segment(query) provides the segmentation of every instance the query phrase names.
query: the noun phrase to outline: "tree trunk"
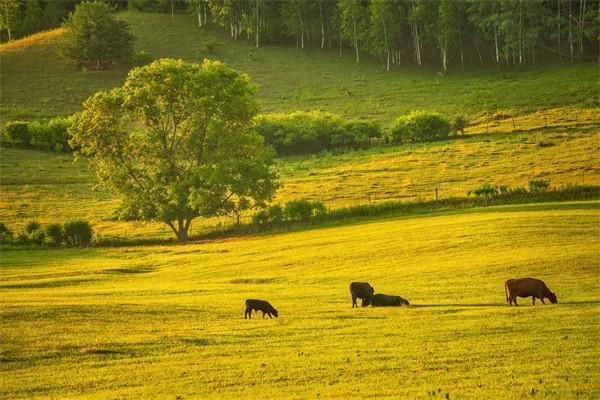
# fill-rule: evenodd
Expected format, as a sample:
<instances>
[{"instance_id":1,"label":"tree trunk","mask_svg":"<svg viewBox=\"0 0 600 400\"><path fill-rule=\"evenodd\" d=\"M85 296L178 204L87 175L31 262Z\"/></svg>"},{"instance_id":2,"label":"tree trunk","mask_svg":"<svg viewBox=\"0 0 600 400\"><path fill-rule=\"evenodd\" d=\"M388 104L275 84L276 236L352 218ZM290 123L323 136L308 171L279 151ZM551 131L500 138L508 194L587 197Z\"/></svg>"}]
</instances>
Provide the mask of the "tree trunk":
<instances>
[{"instance_id":1,"label":"tree trunk","mask_svg":"<svg viewBox=\"0 0 600 400\"><path fill-rule=\"evenodd\" d=\"M586 0L581 0L580 7L580 19L579 26L580 32L579 37L580 57L583 58L583 44L584 32L585 18L585 14Z\"/></svg>"},{"instance_id":2,"label":"tree trunk","mask_svg":"<svg viewBox=\"0 0 600 400\"><path fill-rule=\"evenodd\" d=\"M561 36L560 23L560 19L561 13L560 15L561 7L560 0L557 0L557 31L558 49L559 61L562 61L561 44Z\"/></svg>"},{"instance_id":3,"label":"tree trunk","mask_svg":"<svg viewBox=\"0 0 600 400\"><path fill-rule=\"evenodd\" d=\"M356 55L356 62L359 63L359 52L357 36L356 22L355 21L354 14L352 17L353 26L354 38L354 44Z\"/></svg>"},{"instance_id":4,"label":"tree trunk","mask_svg":"<svg viewBox=\"0 0 600 400\"><path fill-rule=\"evenodd\" d=\"M259 2L260 1L256 0L256 34L255 32L256 38L256 43L255 45L257 49L259 46Z\"/></svg>"},{"instance_id":5,"label":"tree trunk","mask_svg":"<svg viewBox=\"0 0 600 400\"><path fill-rule=\"evenodd\" d=\"M569 0L569 19L568 17L569 22L568 27L569 25L569 36L570 56L570 61L572 62L574 58L573 42L572 29L572 17L573 19L572 12L572 0Z\"/></svg>"},{"instance_id":6,"label":"tree trunk","mask_svg":"<svg viewBox=\"0 0 600 400\"><path fill-rule=\"evenodd\" d=\"M390 53L387 35L387 32L386 27L384 22L382 22L383 29L384 33L385 46L387 57L387 61L386 70L389 71L390 69Z\"/></svg>"},{"instance_id":7,"label":"tree trunk","mask_svg":"<svg viewBox=\"0 0 600 400\"><path fill-rule=\"evenodd\" d=\"M519 19L518 48L519 66L521 67L523 63L523 53L522 55L523 50L522 29L522 1L520 0L519 3Z\"/></svg>"},{"instance_id":8,"label":"tree trunk","mask_svg":"<svg viewBox=\"0 0 600 400\"><path fill-rule=\"evenodd\" d=\"M498 32L498 28L496 22L494 24L494 34L495 48L495 52L497 69L500 70L500 60L499 49Z\"/></svg>"},{"instance_id":9,"label":"tree trunk","mask_svg":"<svg viewBox=\"0 0 600 400\"><path fill-rule=\"evenodd\" d=\"M171 16L173 19L174 15L174 0L171 0Z\"/></svg>"},{"instance_id":10,"label":"tree trunk","mask_svg":"<svg viewBox=\"0 0 600 400\"><path fill-rule=\"evenodd\" d=\"M301 47L303 50L304 46L304 25L301 13L299 13L299 17L301 28L301 35L300 39L301 43Z\"/></svg>"},{"instance_id":11,"label":"tree trunk","mask_svg":"<svg viewBox=\"0 0 600 400\"><path fill-rule=\"evenodd\" d=\"M319 11L320 15L321 33L321 49L323 49L325 44L325 34L323 18L322 7L321 1L319 1Z\"/></svg>"}]
</instances>

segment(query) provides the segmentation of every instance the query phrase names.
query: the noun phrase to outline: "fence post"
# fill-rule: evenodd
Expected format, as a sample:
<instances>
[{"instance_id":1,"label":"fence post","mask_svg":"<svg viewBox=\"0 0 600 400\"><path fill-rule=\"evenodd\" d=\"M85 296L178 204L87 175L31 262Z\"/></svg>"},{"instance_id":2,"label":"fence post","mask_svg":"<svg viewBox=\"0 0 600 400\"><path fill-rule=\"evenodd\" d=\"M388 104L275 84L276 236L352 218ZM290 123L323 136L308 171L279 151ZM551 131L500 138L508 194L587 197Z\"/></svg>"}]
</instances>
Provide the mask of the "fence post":
<instances>
[{"instance_id":1,"label":"fence post","mask_svg":"<svg viewBox=\"0 0 600 400\"><path fill-rule=\"evenodd\" d=\"M435 200L438 201L438 189L436 186L435 191Z\"/></svg>"},{"instance_id":2,"label":"fence post","mask_svg":"<svg viewBox=\"0 0 600 400\"><path fill-rule=\"evenodd\" d=\"M514 117L514 113L511 113L511 116L513 128L513 133L516 129Z\"/></svg>"}]
</instances>

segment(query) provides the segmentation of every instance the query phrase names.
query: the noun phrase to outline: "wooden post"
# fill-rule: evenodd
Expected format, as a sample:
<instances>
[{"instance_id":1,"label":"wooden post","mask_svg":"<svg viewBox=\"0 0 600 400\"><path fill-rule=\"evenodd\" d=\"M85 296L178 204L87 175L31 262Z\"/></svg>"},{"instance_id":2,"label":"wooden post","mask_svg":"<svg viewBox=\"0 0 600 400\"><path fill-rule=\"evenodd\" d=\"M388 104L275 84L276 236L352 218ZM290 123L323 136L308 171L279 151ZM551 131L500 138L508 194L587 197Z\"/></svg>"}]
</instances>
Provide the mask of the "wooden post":
<instances>
[{"instance_id":1,"label":"wooden post","mask_svg":"<svg viewBox=\"0 0 600 400\"><path fill-rule=\"evenodd\" d=\"M437 202L438 200L438 189L436 186L435 191L435 198Z\"/></svg>"},{"instance_id":2,"label":"wooden post","mask_svg":"<svg viewBox=\"0 0 600 400\"><path fill-rule=\"evenodd\" d=\"M516 129L514 117L514 114L511 114L512 123L513 127L513 133Z\"/></svg>"},{"instance_id":3,"label":"wooden post","mask_svg":"<svg viewBox=\"0 0 600 400\"><path fill-rule=\"evenodd\" d=\"M544 113L544 118L545 128L548 128L547 122L547 118L545 114Z\"/></svg>"}]
</instances>

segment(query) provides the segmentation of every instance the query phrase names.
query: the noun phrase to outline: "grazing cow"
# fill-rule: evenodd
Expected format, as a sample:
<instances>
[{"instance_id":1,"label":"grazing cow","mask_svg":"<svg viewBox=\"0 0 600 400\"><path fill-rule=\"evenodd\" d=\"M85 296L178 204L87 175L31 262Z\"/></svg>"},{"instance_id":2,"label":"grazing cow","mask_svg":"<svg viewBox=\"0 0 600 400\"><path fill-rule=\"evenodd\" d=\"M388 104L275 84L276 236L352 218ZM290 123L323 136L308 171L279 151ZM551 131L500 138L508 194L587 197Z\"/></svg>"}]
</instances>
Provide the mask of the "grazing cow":
<instances>
[{"instance_id":1,"label":"grazing cow","mask_svg":"<svg viewBox=\"0 0 600 400\"><path fill-rule=\"evenodd\" d=\"M251 299L247 299L246 301L245 318L251 318L252 310L258 311L262 311L263 319L267 314L271 319L273 314L277 319L278 315L278 312L268 301Z\"/></svg>"},{"instance_id":2,"label":"grazing cow","mask_svg":"<svg viewBox=\"0 0 600 400\"><path fill-rule=\"evenodd\" d=\"M350 285L350 290L352 298L352 307L358 307L356 301L359 297L362 301L362 307L365 307L369 305L372 297L374 293L374 289L369 283L365 282L352 282Z\"/></svg>"},{"instance_id":3,"label":"grazing cow","mask_svg":"<svg viewBox=\"0 0 600 400\"><path fill-rule=\"evenodd\" d=\"M545 305L544 298L549 299L551 303L558 303L555 293L551 292L544 282L541 280L533 278L522 278L520 279L510 279L505 282L505 287L506 301L512 306L513 303L518 306L516 298L520 297L524 298L528 297L532 297L533 306L537 297Z\"/></svg>"},{"instance_id":4,"label":"grazing cow","mask_svg":"<svg viewBox=\"0 0 600 400\"><path fill-rule=\"evenodd\" d=\"M372 307L389 306L394 306L409 305L409 302L405 299L399 296L393 296L382 294L375 294L372 298Z\"/></svg>"}]
</instances>

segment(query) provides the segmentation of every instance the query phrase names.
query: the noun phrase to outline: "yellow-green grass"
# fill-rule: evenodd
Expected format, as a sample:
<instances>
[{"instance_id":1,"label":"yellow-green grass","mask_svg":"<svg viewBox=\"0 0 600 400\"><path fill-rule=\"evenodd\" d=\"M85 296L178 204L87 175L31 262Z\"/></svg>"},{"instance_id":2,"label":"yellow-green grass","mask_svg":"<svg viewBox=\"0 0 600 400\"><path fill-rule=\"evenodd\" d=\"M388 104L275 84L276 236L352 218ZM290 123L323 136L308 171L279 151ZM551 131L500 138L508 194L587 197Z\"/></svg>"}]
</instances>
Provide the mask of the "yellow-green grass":
<instances>
[{"instance_id":1,"label":"yellow-green grass","mask_svg":"<svg viewBox=\"0 0 600 400\"><path fill-rule=\"evenodd\" d=\"M198 62L207 57L219 59L248 74L260 87L258 97L264 112L320 109L338 113L346 117L374 119L387 125L401 114L417 109L433 109L448 114L459 112L470 114L499 109L511 109L521 112L568 105L597 105L599 85L597 63L546 66L524 71L474 71L441 76L437 71L405 67L389 72L383 70L378 61L364 57L360 64L355 63L352 49L346 50L340 59L337 50L299 49L285 45L268 45L257 49L244 40L233 41L219 28L197 29L195 17L187 15L148 14L125 12L119 15L130 23L136 38L135 47L155 57L174 57ZM55 53L54 45L61 32L51 32L0 46L2 101L0 115L3 119L19 117L29 118L68 114L79 110L82 101L97 91L121 85L130 66L122 65L107 71L81 71L64 64ZM205 47L208 42L215 43L215 54L208 54Z\"/></svg>"},{"instance_id":2,"label":"yellow-green grass","mask_svg":"<svg viewBox=\"0 0 600 400\"><path fill-rule=\"evenodd\" d=\"M274 201L282 203L291 199L306 198L324 201L331 208L391 200L433 199L437 187L439 197L465 196L467 192L485 182L515 186L526 186L530 179L549 179L554 187L566 184L600 184L600 162L598 158L598 126L591 120L593 112L584 110L579 113L579 124L566 121L563 126L558 122L550 129L537 129L535 119L518 121L522 130L531 125L531 131L519 132L498 132L497 128L506 128L507 121L495 121L488 126L490 134L470 134L463 138L442 142L383 147L343 154L285 158L276 161L282 184ZM105 191L92 191L95 184L94 173L82 162L73 164L71 155L3 148L0 163L2 174L0 185L0 220L17 232L30 220L37 220L42 223L59 222L75 218L90 219L99 235L133 238L168 237L172 234L165 225L159 224L128 223L110 219L118 202ZM192 228L192 234L214 227L217 223L231 224L232 218L205 220L197 219ZM484 125L476 125L471 133L484 132Z\"/></svg>"},{"instance_id":3,"label":"yellow-green grass","mask_svg":"<svg viewBox=\"0 0 600 400\"><path fill-rule=\"evenodd\" d=\"M308 231L206 243L121 249L13 250L1 252L0 397L7 398L290 398L438 398L463 399L503 398L592 399L600 397L600 323L599 202L504 207L416 218L395 219ZM529 298L518 308L504 305L504 280L524 276L540 277L558 294L559 304L532 307ZM402 295L410 300L411 307L352 309L347 285L353 280L369 280L377 292ZM245 298L268 298L280 312L280 319L242 319Z\"/></svg>"}]
</instances>

